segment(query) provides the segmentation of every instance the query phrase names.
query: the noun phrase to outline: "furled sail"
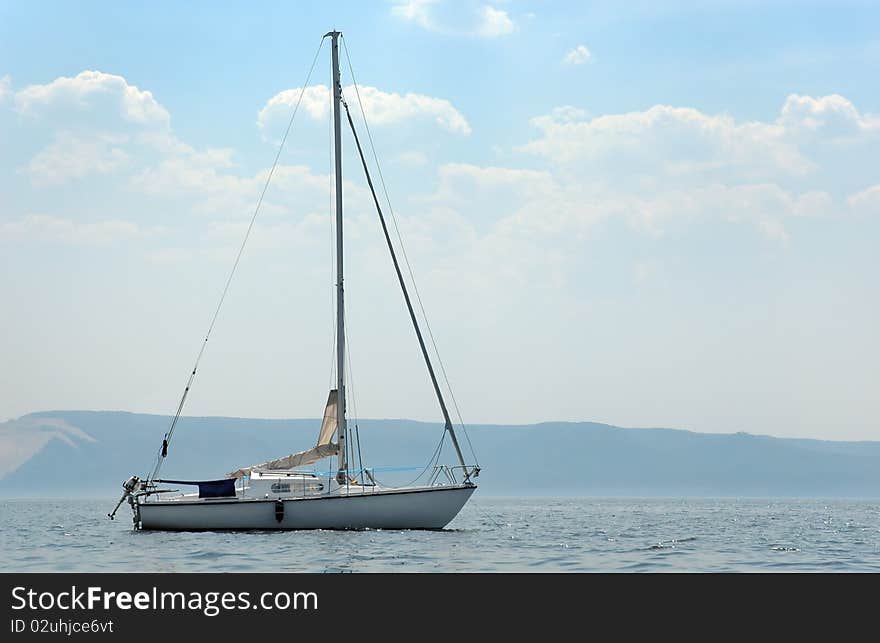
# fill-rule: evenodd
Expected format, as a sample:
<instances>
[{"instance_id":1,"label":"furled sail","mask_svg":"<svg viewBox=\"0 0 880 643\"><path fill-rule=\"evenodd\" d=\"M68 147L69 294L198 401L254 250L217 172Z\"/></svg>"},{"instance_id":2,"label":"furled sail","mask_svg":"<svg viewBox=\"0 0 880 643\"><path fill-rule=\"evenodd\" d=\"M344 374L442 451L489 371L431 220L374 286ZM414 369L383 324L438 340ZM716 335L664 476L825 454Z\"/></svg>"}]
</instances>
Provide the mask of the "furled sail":
<instances>
[{"instance_id":1,"label":"furled sail","mask_svg":"<svg viewBox=\"0 0 880 643\"><path fill-rule=\"evenodd\" d=\"M294 467L307 465L338 453L338 444L332 442L332 438L337 426L337 415L338 397L336 389L332 389L329 394L317 443L313 448L259 464L239 469L226 475L230 478L239 478L255 470L289 469Z\"/></svg>"}]
</instances>

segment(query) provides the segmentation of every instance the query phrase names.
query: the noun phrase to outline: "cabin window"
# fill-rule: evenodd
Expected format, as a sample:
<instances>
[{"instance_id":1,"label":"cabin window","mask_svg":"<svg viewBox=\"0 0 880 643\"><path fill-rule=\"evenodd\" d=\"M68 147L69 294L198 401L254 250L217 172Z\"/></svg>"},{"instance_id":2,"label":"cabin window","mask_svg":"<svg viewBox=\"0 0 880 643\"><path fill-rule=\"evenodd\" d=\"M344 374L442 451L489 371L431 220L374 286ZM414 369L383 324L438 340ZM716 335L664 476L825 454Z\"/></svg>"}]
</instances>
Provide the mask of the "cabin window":
<instances>
[{"instance_id":1,"label":"cabin window","mask_svg":"<svg viewBox=\"0 0 880 643\"><path fill-rule=\"evenodd\" d=\"M290 492L290 484L286 482L276 482L271 485L271 491L274 493Z\"/></svg>"}]
</instances>

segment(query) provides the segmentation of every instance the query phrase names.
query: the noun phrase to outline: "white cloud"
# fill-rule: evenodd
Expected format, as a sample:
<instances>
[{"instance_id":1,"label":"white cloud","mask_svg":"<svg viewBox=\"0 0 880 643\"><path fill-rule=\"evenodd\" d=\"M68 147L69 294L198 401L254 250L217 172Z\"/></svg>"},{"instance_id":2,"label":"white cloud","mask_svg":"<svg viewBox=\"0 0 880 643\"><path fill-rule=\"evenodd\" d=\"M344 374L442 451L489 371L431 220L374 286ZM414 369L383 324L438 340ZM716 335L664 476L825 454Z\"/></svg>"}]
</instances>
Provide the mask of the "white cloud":
<instances>
[{"instance_id":1,"label":"white cloud","mask_svg":"<svg viewBox=\"0 0 880 643\"><path fill-rule=\"evenodd\" d=\"M846 160L839 155L851 145L866 147L876 143L880 132L880 117L859 112L851 102L837 95L816 98L791 94L784 103L777 118L770 121L739 121L728 114L709 115L691 107L655 105L643 111L587 117L585 113L569 106L561 107L530 121L542 135L518 148L563 166L590 166L592 175L619 180L624 177L641 176L650 181L694 182L701 174L703 179L744 182L793 179L815 174L824 164L832 166Z\"/></svg>"},{"instance_id":2,"label":"white cloud","mask_svg":"<svg viewBox=\"0 0 880 643\"><path fill-rule=\"evenodd\" d=\"M328 214L311 213L292 221L274 221L270 223L264 222L255 226L248 242L249 248L258 250L271 249L290 249L308 246L324 250L327 239L328 223ZM239 221L214 221L209 224L208 239L233 246L241 242L247 230L247 222Z\"/></svg>"},{"instance_id":3,"label":"white cloud","mask_svg":"<svg viewBox=\"0 0 880 643\"><path fill-rule=\"evenodd\" d=\"M667 227L701 221L724 221L752 225L765 236L783 242L788 240L784 221L799 218L833 215L835 208L831 195L822 191L793 192L773 183L761 183L729 185L717 183L645 190L590 183L577 174L524 169L448 164L439 168L437 189L425 202L437 209L462 218L480 235L495 234L525 242L551 238L572 240L588 238L597 224L613 218L623 221L636 232L660 237Z\"/></svg>"},{"instance_id":4,"label":"white cloud","mask_svg":"<svg viewBox=\"0 0 880 643\"><path fill-rule=\"evenodd\" d=\"M31 85L15 93L14 99L17 110L24 115L38 116L57 109L69 115L74 113L105 117L109 111L127 123L151 127L168 127L170 122L169 112L153 97L152 92L140 90L121 76L86 70L73 77L60 77L45 85ZM105 128L108 123L99 123Z\"/></svg>"},{"instance_id":5,"label":"white cloud","mask_svg":"<svg viewBox=\"0 0 880 643\"><path fill-rule=\"evenodd\" d=\"M170 115L149 93L129 84L122 76L87 71L70 78L60 78L47 84L30 86L14 95L16 109L41 129L54 134L54 139L20 168L37 187L58 186L92 175L118 173L121 177L113 183L124 191L162 200L162 216L169 216L168 208L231 219L250 216L267 176L268 168L249 174L236 173L232 150L218 148L196 149L176 137L170 129ZM314 175L306 166L278 166L262 209L264 216L291 212L306 215L318 209L329 210L329 176ZM120 221L80 224L64 219L64 215L46 218L46 214L4 224L4 238L33 238L62 241L65 235L79 244L91 239L119 239L139 233L137 226ZM403 97L366 90L366 99L374 104L379 124L420 111L430 114L453 129L467 128L466 121L446 102L415 95ZM310 106L314 113L320 117L320 107Z\"/></svg>"},{"instance_id":6,"label":"white cloud","mask_svg":"<svg viewBox=\"0 0 880 643\"><path fill-rule=\"evenodd\" d=\"M464 117L448 100L413 93L401 94L383 91L371 86L360 86L359 90L369 124L379 126L395 124L411 119L422 118L429 119L445 130L458 134L469 135L472 129ZM264 134L271 129L282 131L289 119L291 111L299 99L302 88L284 90L271 98L258 114L258 124ZM330 110L330 88L324 85L309 86L303 93L301 107L309 116L316 120L326 118ZM356 115L358 109L351 103L357 99L353 85L342 89Z\"/></svg>"},{"instance_id":7,"label":"white cloud","mask_svg":"<svg viewBox=\"0 0 880 643\"><path fill-rule=\"evenodd\" d=\"M569 105L566 105L557 107L552 110L550 115L553 120L560 123L574 123L585 120L589 115L586 110Z\"/></svg>"},{"instance_id":8,"label":"white cloud","mask_svg":"<svg viewBox=\"0 0 880 643\"><path fill-rule=\"evenodd\" d=\"M787 130L800 135L807 133L821 135L827 139L844 139L860 136L867 133L880 133L880 117L868 114L861 114L850 100L836 94L816 98L809 96L791 94L787 99L782 109L779 121Z\"/></svg>"},{"instance_id":9,"label":"white cloud","mask_svg":"<svg viewBox=\"0 0 880 643\"><path fill-rule=\"evenodd\" d=\"M55 243L67 245L108 245L113 243L161 233L161 229L144 230L133 222L115 219L92 222L79 222L69 219L40 214L29 214L16 221L0 222L0 241L7 242L33 241Z\"/></svg>"},{"instance_id":10,"label":"white cloud","mask_svg":"<svg viewBox=\"0 0 880 643\"><path fill-rule=\"evenodd\" d=\"M438 187L434 194L425 200L429 202L438 203L454 207L467 206L478 212L482 211L487 216L492 216L508 209L508 204L520 203L537 195L544 195L553 190L556 184L549 172L537 170L475 165L462 163L448 163L438 169ZM478 206L477 200L484 202Z\"/></svg>"},{"instance_id":11,"label":"white cloud","mask_svg":"<svg viewBox=\"0 0 880 643\"><path fill-rule=\"evenodd\" d=\"M579 45L567 53L564 57L562 63L570 65L580 65L592 61L592 54L586 46L583 45Z\"/></svg>"},{"instance_id":12,"label":"white cloud","mask_svg":"<svg viewBox=\"0 0 880 643\"><path fill-rule=\"evenodd\" d=\"M754 224L764 233L772 238L785 239L783 220L800 217L829 215L834 211L831 196L824 192L813 191L794 193L772 183L729 185L715 183L711 184L665 191L634 199L629 205L632 222L636 227L642 226L659 229L665 224L677 220L713 219Z\"/></svg>"},{"instance_id":13,"label":"white cloud","mask_svg":"<svg viewBox=\"0 0 880 643\"><path fill-rule=\"evenodd\" d=\"M505 11L486 5L479 9L480 21L474 31L475 35L488 38L492 38L512 33L516 30L516 26Z\"/></svg>"},{"instance_id":14,"label":"white cloud","mask_svg":"<svg viewBox=\"0 0 880 643\"><path fill-rule=\"evenodd\" d=\"M495 38L515 32L517 27L506 11L487 4L476 2L444 2L440 0L400 0L391 7L392 15L415 24L428 31L446 35L485 38Z\"/></svg>"},{"instance_id":15,"label":"white cloud","mask_svg":"<svg viewBox=\"0 0 880 643\"><path fill-rule=\"evenodd\" d=\"M391 14L401 18L410 21L427 30L436 32L437 28L433 19L431 10L432 6L438 4L440 0L402 0L391 7Z\"/></svg>"},{"instance_id":16,"label":"white cloud","mask_svg":"<svg viewBox=\"0 0 880 643\"><path fill-rule=\"evenodd\" d=\"M10 96L12 92L11 87L11 77L7 74L0 78L0 105Z\"/></svg>"},{"instance_id":17,"label":"white cloud","mask_svg":"<svg viewBox=\"0 0 880 643\"><path fill-rule=\"evenodd\" d=\"M258 198L266 182L269 169L265 168L252 175L242 175L229 171L210 162L210 157L174 156L131 176L128 187L133 191L157 198L168 199L178 203L186 203L190 212L236 223L251 216ZM277 165L271 184L261 205L260 219L292 216L299 218L318 215L325 219L331 209L332 176L325 174L317 174L305 165ZM356 214L373 205L366 187L345 180L346 214Z\"/></svg>"},{"instance_id":18,"label":"white cloud","mask_svg":"<svg viewBox=\"0 0 880 643\"><path fill-rule=\"evenodd\" d=\"M568 336L593 301L625 297L627 289L644 291L680 280L705 267L704 255L728 252L732 262L749 263L751 258L717 221L734 222L756 237L797 247L799 230L827 222L801 222L802 217L832 215L839 186L815 169L820 161L801 141L825 140L835 132L873 133L872 117L848 108L846 101L790 98L777 120L750 122L691 109L659 106L640 112L593 117L577 107L562 107L547 115L526 155L505 154L505 167L446 162L437 169L435 190L428 198L417 198L421 177L392 191L419 283L437 328L456 329L458 310L473 311L456 343L493 357L509 354L509 345L539 325L549 330L522 351L531 364L559 351L555 338ZM25 180L11 202L55 199L56 209L0 224L0 241L87 245L123 243L155 262L220 261L203 278L223 277L237 249L267 172L236 167L232 149L195 149L170 134L170 118L128 119L124 86L116 83L112 100L97 101L98 92L85 92L83 99L108 123L62 120L74 94L59 93L58 113L30 125L46 132L49 145L25 165L32 176L59 182L93 174L125 171L122 188L96 196L83 190L36 191ZM248 262L261 283L285 283L261 272L283 262L307 270L325 268L321 253L329 251L330 177L304 166L280 165L248 247L273 249L264 265ZM373 211L362 226L361 215L370 205L363 188L346 183L347 250L365 289L350 288L355 303L360 292L367 311L376 309L371 296L382 292L370 272L374 251L376 273L393 279ZM466 131L434 103L407 102L407 95L375 95L371 123L400 123L412 118L434 119L444 133ZM872 176L849 199L851 207L880 209L880 187ZM310 88L302 111L310 118L327 118L328 89ZM176 233L158 243L141 243L158 232L147 227L158 221L170 223ZM410 149L388 149L388 156L413 165L427 160ZM43 119L54 103L33 101L26 106L27 115ZM274 133L269 101L260 114L266 132ZM638 234L665 236L670 242L626 237L626 225ZM202 278L188 269L167 269L168 277ZM43 256L32 253L34 263L71 255L48 250ZM277 96L278 117L286 123L290 103ZM649 306L629 318L656 320ZM468 340L481 336L496 338L489 346ZM689 226L700 227L696 235L680 234ZM717 303L710 291L703 310ZM72 220L70 212L88 212L87 216ZM618 325L628 315L608 315ZM120 221L117 212L142 222ZM182 287L167 294L185 298ZM191 211L208 217L186 220Z\"/></svg>"},{"instance_id":19,"label":"white cloud","mask_svg":"<svg viewBox=\"0 0 880 643\"><path fill-rule=\"evenodd\" d=\"M592 119L579 119L568 109L532 119L532 124L542 132L541 137L526 144L521 149L562 164L579 161L598 162L611 173L670 175L736 169L743 175L751 177L762 176L769 170L795 175L806 173L814 166L786 136L786 129L779 123L750 122L738 123L729 114L707 115L693 108L656 105L644 111L600 116Z\"/></svg>"},{"instance_id":20,"label":"white cloud","mask_svg":"<svg viewBox=\"0 0 880 643\"><path fill-rule=\"evenodd\" d=\"M789 236L782 222L777 219L763 219L759 221L759 227L762 232L768 239L780 242L783 245L788 245L789 240Z\"/></svg>"},{"instance_id":21,"label":"white cloud","mask_svg":"<svg viewBox=\"0 0 880 643\"><path fill-rule=\"evenodd\" d=\"M188 194L225 194L256 189L249 178L220 172L217 165L192 156L180 155L164 159L157 164L146 168L130 178L131 187L141 192L155 196L178 196Z\"/></svg>"},{"instance_id":22,"label":"white cloud","mask_svg":"<svg viewBox=\"0 0 880 643\"><path fill-rule=\"evenodd\" d=\"M850 102L839 96L816 98L793 95L787 98L776 121L739 121L726 114L708 115L694 108L657 105L643 111L592 117L580 108L565 105L532 120L542 135L519 149L552 162L546 169L446 164L439 168L435 193L413 201L429 205L432 214L419 224L437 229L448 229L448 220L459 221L453 232L466 238L492 237L527 246L536 235L584 239L602 221L618 217L636 230L659 236L667 226L697 218L747 222L769 237L787 243L786 221L792 217L825 215L833 209L832 198L823 190L801 191L782 186L777 177L801 177L816 167L798 145L804 131L819 137L841 132L874 132L875 117L860 114ZM141 91L119 76L87 71L75 77L32 86L15 94L15 104L22 113L39 118L55 105L119 116L110 131L86 136L80 129L60 130L54 142L37 154L25 168L35 184L49 185L124 169L133 171L126 184L132 190L154 197L185 200L187 209L214 217L212 238L239 231L234 222L249 215L266 178L267 169L247 176L235 172L231 149L197 150L171 135L169 113L146 91ZM329 208L330 176L315 174L306 166L280 165L263 208L265 216L296 212L300 223L274 223L275 238L293 239L312 230L305 222L324 221ZM430 119L446 131L467 135L472 130L464 117L448 100L417 94L400 94L366 86L359 89L372 125L395 125L411 119ZM33 215L25 220L3 224L3 238L26 236L52 240L122 239L144 234L136 225L115 220L80 224L61 218ZM258 124L265 135L285 123L301 90L291 88L272 97L258 114ZM329 117L330 88L320 84L306 89L301 110L314 120ZM346 183L350 203L370 203L361 186ZM850 204L871 203L873 188L850 198ZM425 164L425 156L413 152L398 159L409 164ZM138 146L150 149L155 155L149 163L139 158ZM129 126L129 133L118 132L119 120ZM416 2L411 11L436 5ZM346 87L348 98L353 100L354 87Z\"/></svg>"},{"instance_id":23,"label":"white cloud","mask_svg":"<svg viewBox=\"0 0 880 643\"><path fill-rule=\"evenodd\" d=\"M330 95L329 88L325 85L316 85L305 88L304 92L302 88L289 89L278 93L268 100L259 113L257 122L261 130L265 130L270 120L277 119L285 125L293 109L301 99L300 108L305 110L307 114L316 120L325 118L330 109ZM302 99L299 98L302 92Z\"/></svg>"},{"instance_id":24,"label":"white cloud","mask_svg":"<svg viewBox=\"0 0 880 643\"><path fill-rule=\"evenodd\" d=\"M833 216L841 211L831 194L835 192L836 174L849 160L851 172L861 168L855 152L868 154L876 143L880 129L876 116L860 113L850 101L838 95L819 97L792 95L786 99L776 119L769 121L738 121L728 114L708 115L694 108L656 105L643 111L590 117L576 108L565 106L532 120L542 135L518 149L552 162L553 190L544 197L562 202L541 210L524 202L508 221L535 231L554 220L550 229L585 234L584 224L618 216L635 229L658 236L669 225L694 219L736 221L752 225L764 235L784 244L790 241L789 221L799 218ZM849 207L862 209L880 206L880 189L873 187L848 198Z\"/></svg>"},{"instance_id":25,"label":"white cloud","mask_svg":"<svg viewBox=\"0 0 880 643\"><path fill-rule=\"evenodd\" d=\"M848 198L847 202L850 207L854 209L862 209L869 210L874 213L880 213L880 184L870 187L853 195Z\"/></svg>"},{"instance_id":26,"label":"white cloud","mask_svg":"<svg viewBox=\"0 0 880 643\"><path fill-rule=\"evenodd\" d=\"M73 77L62 77L46 84L32 85L14 94L16 110L42 130L54 133L54 139L18 170L27 175L35 186L54 186L68 183L96 174L126 173L114 183L151 196L175 198L191 193L200 201L198 206L209 211L220 209L227 213L237 206L242 214L254 203L242 204L244 197L251 199L256 190L254 177L239 177L227 170L234 167L232 150L216 148L198 150L177 138L171 131L169 113L150 93L130 84L124 77L97 71L84 71ZM31 228L38 223L46 228L48 221L30 221Z\"/></svg>"},{"instance_id":27,"label":"white cloud","mask_svg":"<svg viewBox=\"0 0 880 643\"><path fill-rule=\"evenodd\" d=\"M57 134L55 141L36 155L25 168L25 172L30 175L32 182L36 185L46 185L61 184L73 179L79 179L94 173L107 174L118 170L123 167L130 161L130 156L119 146L128 140L123 136L101 135L84 138L80 138L67 132Z\"/></svg>"},{"instance_id":28,"label":"white cloud","mask_svg":"<svg viewBox=\"0 0 880 643\"><path fill-rule=\"evenodd\" d=\"M584 238L596 222L613 214L591 189L580 181L559 177L546 170L540 170L473 165L453 163L439 168L437 189L425 202L442 211L455 213L470 225L477 234L498 234L510 239L533 241L539 236L567 235Z\"/></svg>"},{"instance_id":29,"label":"white cloud","mask_svg":"<svg viewBox=\"0 0 880 643\"><path fill-rule=\"evenodd\" d=\"M228 150L197 151L176 138L171 131L169 113L154 97L150 91L141 90L121 76L86 70L73 77L60 77L48 83L31 85L13 94L14 107L25 119L25 125L32 123L42 130L53 133L54 140L36 154L19 170L29 176L35 185L44 186L64 184L94 174L108 174L125 169L137 170L138 166L155 162L159 158L191 157L197 161L207 156L216 166L229 165Z\"/></svg>"},{"instance_id":30,"label":"white cloud","mask_svg":"<svg viewBox=\"0 0 880 643\"><path fill-rule=\"evenodd\" d=\"M268 169L261 171L252 177L222 172L222 168L211 162L211 157L204 159L191 156L170 158L132 177L132 186L146 194L161 195L185 195L190 194L219 197L236 201L243 199L253 203L266 180ZM272 192L300 192L304 189L316 193L326 194L329 189L328 177L312 174L307 166L294 166L278 165L275 170L272 183Z\"/></svg>"}]
</instances>

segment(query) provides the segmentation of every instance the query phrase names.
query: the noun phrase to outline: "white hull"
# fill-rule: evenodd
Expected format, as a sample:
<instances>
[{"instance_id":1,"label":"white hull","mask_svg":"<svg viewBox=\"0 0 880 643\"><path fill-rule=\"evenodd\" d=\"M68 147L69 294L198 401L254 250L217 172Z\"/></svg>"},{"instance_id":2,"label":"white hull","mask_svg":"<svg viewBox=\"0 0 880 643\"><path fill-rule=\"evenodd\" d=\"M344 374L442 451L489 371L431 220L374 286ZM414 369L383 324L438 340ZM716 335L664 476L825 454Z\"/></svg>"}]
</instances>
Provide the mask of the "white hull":
<instances>
[{"instance_id":1,"label":"white hull","mask_svg":"<svg viewBox=\"0 0 880 643\"><path fill-rule=\"evenodd\" d=\"M384 490L354 495L327 495L299 498L263 499L233 498L144 502L138 504L139 528L146 530L239 530L262 529L284 530L303 529L442 529L454 518L476 489L474 484L436 487L418 487L394 490Z\"/></svg>"}]
</instances>

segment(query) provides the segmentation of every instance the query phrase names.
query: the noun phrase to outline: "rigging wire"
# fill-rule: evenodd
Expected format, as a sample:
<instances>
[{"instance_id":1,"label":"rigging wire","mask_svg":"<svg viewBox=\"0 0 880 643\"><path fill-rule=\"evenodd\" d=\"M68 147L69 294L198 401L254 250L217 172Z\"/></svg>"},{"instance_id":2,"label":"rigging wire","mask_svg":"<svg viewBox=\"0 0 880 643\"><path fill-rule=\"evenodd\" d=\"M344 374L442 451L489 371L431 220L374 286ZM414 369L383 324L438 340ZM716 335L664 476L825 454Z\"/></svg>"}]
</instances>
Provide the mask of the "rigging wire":
<instances>
[{"instance_id":1,"label":"rigging wire","mask_svg":"<svg viewBox=\"0 0 880 643\"><path fill-rule=\"evenodd\" d=\"M187 396L195 377L199 363L202 357L216 322L255 222L264 198L278 163L282 151L286 142L324 42L322 38L314 57L307 76L278 148L270 170L257 202L249 224L224 287L207 332L203 341L175 415L168 430L165 435L158 453L155 466L147 481L148 485L157 476L167 454L167 450L183 409Z\"/></svg>"},{"instance_id":2,"label":"rigging wire","mask_svg":"<svg viewBox=\"0 0 880 643\"><path fill-rule=\"evenodd\" d=\"M351 363L351 349L350 332L345 335L345 356L347 364L347 374L346 393L350 392L350 398L352 403L352 418L355 428L355 440L346 440L350 457L349 462L353 463L358 462L358 468L362 468L362 462L355 459L355 442L358 442L357 427L359 415L355 390L353 373ZM349 304L344 311L346 328L350 328L348 321Z\"/></svg>"},{"instance_id":3,"label":"rigging wire","mask_svg":"<svg viewBox=\"0 0 880 643\"><path fill-rule=\"evenodd\" d=\"M384 194L407 269L429 336L454 407L461 427L465 435L476 466L480 466L474 449L465 425L438 348L426 313L423 304L397 221L383 175L369 125L366 117L344 35L341 38L349 69L370 145Z\"/></svg>"},{"instance_id":4,"label":"rigging wire","mask_svg":"<svg viewBox=\"0 0 880 643\"><path fill-rule=\"evenodd\" d=\"M428 462L416 478L401 487L408 487L413 485L432 467L436 467L438 461L441 453L447 432L443 430L437 446ZM390 488L402 488L386 484L382 484L383 487Z\"/></svg>"},{"instance_id":5,"label":"rigging wire","mask_svg":"<svg viewBox=\"0 0 880 643\"><path fill-rule=\"evenodd\" d=\"M354 425L355 440L357 451L357 461L354 457L354 451L355 445L351 444L351 462L358 462L358 467L361 473L362 483L364 482L363 473L363 464L359 436L359 429L358 425L359 413L357 401L357 396L355 388L353 370L351 362L351 348L350 333L345 336L346 348L346 360L348 365L347 376L348 382L347 386L351 393L352 406ZM351 328L348 323L348 318L349 304L344 312L345 316L345 327Z\"/></svg>"}]
</instances>

